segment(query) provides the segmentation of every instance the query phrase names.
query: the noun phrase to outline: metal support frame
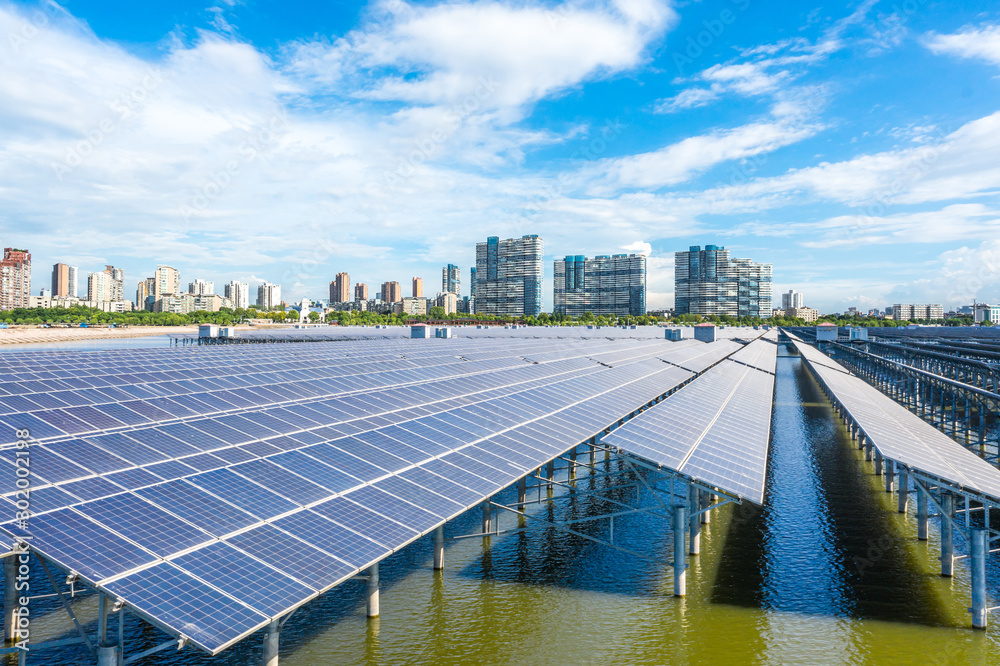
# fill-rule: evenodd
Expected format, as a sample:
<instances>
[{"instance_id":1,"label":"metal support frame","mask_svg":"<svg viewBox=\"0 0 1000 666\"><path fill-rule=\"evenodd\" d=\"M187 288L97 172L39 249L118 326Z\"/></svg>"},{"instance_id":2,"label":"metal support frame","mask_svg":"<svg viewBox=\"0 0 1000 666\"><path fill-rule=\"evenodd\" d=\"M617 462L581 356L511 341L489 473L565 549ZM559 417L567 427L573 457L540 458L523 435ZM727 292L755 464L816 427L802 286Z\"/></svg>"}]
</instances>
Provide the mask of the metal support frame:
<instances>
[{"instance_id":1,"label":"metal support frame","mask_svg":"<svg viewBox=\"0 0 1000 666\"><path fill-rule=\"evenodd\" d=\"M676 505L674 509L673 529L674 537L673 553L674 557L673 569L674 577L674 597L684 597L686 593L686 572L687 564L685 554L685 534L686 510L683 505Z\"/></svg>"},{"instance_id":2,"label":"metal support frame","mask_svg":"<svg viewBox=\"0 0 1000 666\"><path fill-rule=\"evenodd\" d=\"M444 526L440 525L434 531L434 535L433 539L434 545L433 566L434 570L439 571L444 569Z\"/></svg>"},{"instance_id":3,"label":"metal support frame","mask_svg":"<svg viewBox=\"0 0 1000 666\"><path fill-rule=\"evenodd\" d=\"M49 569L43 557L37 557L38 560L44 572L48 578L53 588L58 594L64 608L72 620L83 642L93 657L97 658L97 653L90 641L72 609L67 599L60 589L56 580Z\"/></svg>"},{"instance_id":4,"label":"metal support frame","mask_svg":"<svg viewBox=\"0 0 1000 666\"><path fill-rule=\"evenodd\" d=\"M274 619L270 623L264 636L262 656L261 662L262 666L278 666L279 662L279 654L280 624L278 619Z\"/></svg>"}]
</instances>

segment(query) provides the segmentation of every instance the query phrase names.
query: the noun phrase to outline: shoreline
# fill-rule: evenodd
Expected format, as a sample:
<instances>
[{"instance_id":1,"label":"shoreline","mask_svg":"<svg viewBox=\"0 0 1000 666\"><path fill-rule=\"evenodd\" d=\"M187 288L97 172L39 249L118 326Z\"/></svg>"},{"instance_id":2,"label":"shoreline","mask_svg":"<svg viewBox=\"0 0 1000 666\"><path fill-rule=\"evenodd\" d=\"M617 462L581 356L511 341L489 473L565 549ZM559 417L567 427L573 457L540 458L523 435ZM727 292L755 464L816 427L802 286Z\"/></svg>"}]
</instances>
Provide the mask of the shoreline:
<instances>
[{"instance_id":1,"label":"shoreline","mask_svg":"<svg viewBox=\"0 0 1000 666\"><path fill-rule=\"evenodd\" d=\"M173 334L198 334L198 326L138 326L126 328L36 328L24 329L18 328L0 329L0 345L9 345L72 342L95 340L166 336Z\"/></svg>"}]
</instances>

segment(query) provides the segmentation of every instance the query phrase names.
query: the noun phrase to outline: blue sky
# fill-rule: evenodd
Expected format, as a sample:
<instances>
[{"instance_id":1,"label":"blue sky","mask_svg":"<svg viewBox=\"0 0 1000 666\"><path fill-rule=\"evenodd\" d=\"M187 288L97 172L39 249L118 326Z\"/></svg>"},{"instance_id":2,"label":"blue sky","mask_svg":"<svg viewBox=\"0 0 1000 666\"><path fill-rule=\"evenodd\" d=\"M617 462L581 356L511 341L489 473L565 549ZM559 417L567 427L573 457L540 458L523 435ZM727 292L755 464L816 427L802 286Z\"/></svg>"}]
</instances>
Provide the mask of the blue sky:
<instances>
[{"instance_id":1,"label":"blue sky","mask_svg":"<svg viewBox=\"0 0 1000 666\"><path fill-rule=\"evenodd\" d=\"M546 308L551 307L551 259L568 254L649 253L649 307L673 304L673 251L710 243L725 245L737 256L774 263L774 297L791 287L805 293L807 304L826 312L927 301L951 306L1000 298L1000 11L994 3L923 0L812 3L748 0L575 2L279 2L253 1L135 3L86 1L0 4L0 244L32 250L35 292L48 283L50 265L60 260L90 272L111 263L126 270L128 292L160 263L179 267L183 279L278 281L286 298L323 297L337 271L372 285L419 276L433 293L446 262L462 266L464 294L477 240L537 233L546 246Z\"/></svg>"}]
</instances>

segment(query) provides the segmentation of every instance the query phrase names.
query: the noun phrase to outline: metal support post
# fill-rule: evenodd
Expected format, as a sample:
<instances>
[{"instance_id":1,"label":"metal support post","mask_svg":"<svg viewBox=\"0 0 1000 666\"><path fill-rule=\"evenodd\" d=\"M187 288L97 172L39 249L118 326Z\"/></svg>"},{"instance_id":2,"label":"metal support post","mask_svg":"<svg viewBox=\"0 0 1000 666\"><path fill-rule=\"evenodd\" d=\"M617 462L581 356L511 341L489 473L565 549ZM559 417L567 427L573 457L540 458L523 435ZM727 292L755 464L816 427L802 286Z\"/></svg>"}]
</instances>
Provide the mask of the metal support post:
<instances>
[{"instance_id":1,"label":"metal support post","mask_svg":"<svg viewBox=\"0 0 1000 666\"><path fill-rule=\"evenodd\" d=\"M917 498L917 512L918 534L918 540L924 541L928 540L928 500L926 491L918 487L916 488Z\"/></svg>"},{"instance_id":2,"label":"metal support post","mask_svg":"<svg viewBox=\"0 0 1000 666\"><path fill-rule=\"evenodd\" d=\"M434 570L442 570L444 567L444 530L443 525L437 527L434 532L434 561L433 566Z\"/></svg>"},{"instance_id":3,"label":"metal support post","mask_svg":"<svg viewBox=\"0 0 1000 666\"><path fill-rule=\"evenodd\" d=\"M707 508L711 505L712 495L707 491L701 491L701 509L704 511L701 515L701 522L704 526L710 523L710 512Z\"/></svg>"},{"instance_id":4,"label":"metal support post","mask_svg":"<svg viewBox=\"0 0 1000 666\"><path fill-rule=\"evenodd\" d=\"M894 486L894 460L885 460L885 491L889 493L893 492Z\"/></svg>"},{"instance_id":5,"label":"metal support post","mask_svg":"<svg viewBox=\"0 0 1000 666\"><path fill-rule=\"evenodd\" d=\"M572 479L576 479L577 457L577 448L575 447L569 452L568 473L568 478Z\"/></svg>"},{"instance_id":6,"label":"metal support post","mask_svg":"<svg viewBox=\"0 0 1000 666\"><path fill-rule=\"evenodd\" d=\"M546 474L547 484L546 489L551 492L554 488L554 484L552 482L555 476L555 464L554 460L549 462L546 466Z\"/></svg>"},{"instance_id":7,"label":"metal support post","mask_svg":"<svg viewBox=\"0 0 1000 666\"><path fill-rule=\"evenodd\" d=\"M877 449L875 452L875 475L880 477L883 473L883 458L881 453Z\"/></svg>"},{"instance_id":8,"label":"metal support post","mask_svg":"<svg viewBox=\"0 0 1000 666\"><path fill-rule=\"evenodd\" d=\"M674 535L674 561L673 565L674 573L674 596L683 597L686 593L686 572L685 539L686 510L683 505L676 505L674 509L673 531Z\"/></svg>"},{"instance_id":9,"label":"metal support post","mask_svg":"<svg viewBox=\"0 0 1000 666\"><path fill-rule=\"evenodd\" d=\"M699 490L692 485L689 489L689 505L690 509L689 520L689 528L690 532L689 537L689 554L694 555L698 555L700 551L700 533L701 523L699 514L700 496Z\"/></svg>"},{"instance_id":10,"label":"metal support post","mask_svg":"<svg viewBox=\"0 0 1000 666\"><path fill-rule=\"evenodd\" d=\"M971 531L970 553L971 557L971 570L972 624L974 628L983 629L987 627L986 571L986 558L988 547L988 532L984 529L976 528Z\"/></svg>"},{"instance_id":11,"label":"metal support post","mask_svg":"<svg viewBox=\"0 0 1000 666\"><path fill-rule=\"evenodd\" d=\"M263 641L262 666L278 666L279 660L279 643L280 625L278 619L274 619L269 624L265 635ZM377 614L377 595L376 597L376 616ZM374 616L369 613L370 618Z\"/></svg>"},{"instance_id":12,"label":"metal support post","mask_svg":"<svg viewBox=\"0 0 1000 666\"><path fill-rule=\"evenodd\" d=\"M4 638L8 643L13 641L16 635L18 619L18 596L16 587L17 583L17 573L19 564L17 555L9 555L3 559L4 577Z\"/></svg>"},{"instance_id":13,"label":"metal support post","mask_svg":"<svg viewBox=\"0 0 1000 666\"><path fill-rule=\"evenodd\" d=\"M526 477L523 477L517 481L517 500L518 510L523 512L526 499Z\"/></svg>"},{"instance_id":14,"label":"metal support post","mask_svg":"<svg viewBox=\"0 0 1000 666\"><path fill-rule=\"evenodd\" d=\"M103 593L98 593L98 666L118 666L119 647L117 641L110 637L107 630L108 612L107 596Z\"/></svg>"},{"instance_id":15,"label":"metal support post","mask_svg":"<svg viewBox=\"0 0 1000 666\"><path fill-rule=\"evenodd\" d=\"M865 441L865 462L872 462L873 458L873 447L870 440L866 436Z\"/></svg>"},{"instance_id":16,"label":"metal support post","mask_svg":"<svg viewBox=\"0 0 1000 666\"><path fill-rule=\"evenodd\" d=\"M904 469L899 469L898 492L898 513L907 513L907 505L909 489L909 485L908 472Z\"/></svg>"},{"instance_id":17,"label":"metal support post","mask_svg":"<svg viewBox=\"0 0 1000 666\"><path fill-rule=\"evenodd\" d=\"M378 617L380 612L379 572L379 566L377 562L368 569L367 592L367 617L371 618Z\"/></svg>"},{"instance_id":18,"label":"metal support post","mask_svg":"<svg viewBox=\"0 0 1000 666\"><path fill-rule=\"evenodd\" d=\"M492 530L492 510L491 501L488 499L481 503L482 511L482 531L484 535L489 534Z\"/></svg>"},{"instance_id":19,"label":"metal support post","mask_svg":"<svg viewBox=\"0 0 1000 666\"><path fill-rule=\"evenodd\" d=\"M954 561L953 526L950 519L954 513L954 497L949 493L944 493L942 499L941 506L943 510L943 514L940 519L941 535L941 575L945 577L953 577Z\"/></svg>"},{"instance_id":20,"label":"metal support post","mask_svg":"<svg viewBox=\"0 0 1000 666\"><path fill-rule=\"evenodd\" d=\"M595 436L591 438L589 448L589 463L592 469L596 462L596 442L597 438Z\"/></svg>"}]
</instances>

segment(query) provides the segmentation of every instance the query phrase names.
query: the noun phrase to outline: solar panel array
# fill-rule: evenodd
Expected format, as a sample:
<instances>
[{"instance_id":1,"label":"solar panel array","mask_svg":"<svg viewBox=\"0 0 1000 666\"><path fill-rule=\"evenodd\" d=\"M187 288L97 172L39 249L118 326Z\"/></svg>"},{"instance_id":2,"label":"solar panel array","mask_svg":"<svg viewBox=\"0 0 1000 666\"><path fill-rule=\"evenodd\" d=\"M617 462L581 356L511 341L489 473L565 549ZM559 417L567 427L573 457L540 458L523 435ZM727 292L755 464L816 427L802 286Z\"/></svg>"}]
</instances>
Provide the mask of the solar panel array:
<instances>
[{"instance_id":1,"label":"solar panel array","mask_svg":"<svg viewBox=\"0 0 1000 666\"><path fill-rule=\"evenodd\" d=\"M762 339L751 343L691 383L604 438L605 443L658 465L761 505L763 500L770 432L777 347L772 341Z\"/></svg>"},{"instance_id":2,"label":"solar panel array","mask_svg":"<svg viewBox=\"0 0 1000 666\"><path fill-rule=\"evenodd\" d=\"M14 515L14 429L31 429L32 517L26 530L9 520L0 528L12 536L30 536L33 550L125 602L134 613L214 654L373 564L695 375L685 364L701 367L740 348L733 342L703 343L625 340L406 340L125 350L98 352L26 352L0 356L0 425L5 433L0 458L8 467L1 487L9 515Z\"/></svg>"},{"instance_id":3,"label":"solar panel array","mask_svg":"<svg viewBox=\"0 0 1000 666\"><path fill-rule=\"evenodd\" d=\"M989 497L994 502L1000 502L1000 471L863 380L851 374L842 366L808 344L793 339L793 344L831 394L859 424L861 429L884 458L896 461L911 469L945 481L959 488Z\"/></svg>"}]
</instances>

